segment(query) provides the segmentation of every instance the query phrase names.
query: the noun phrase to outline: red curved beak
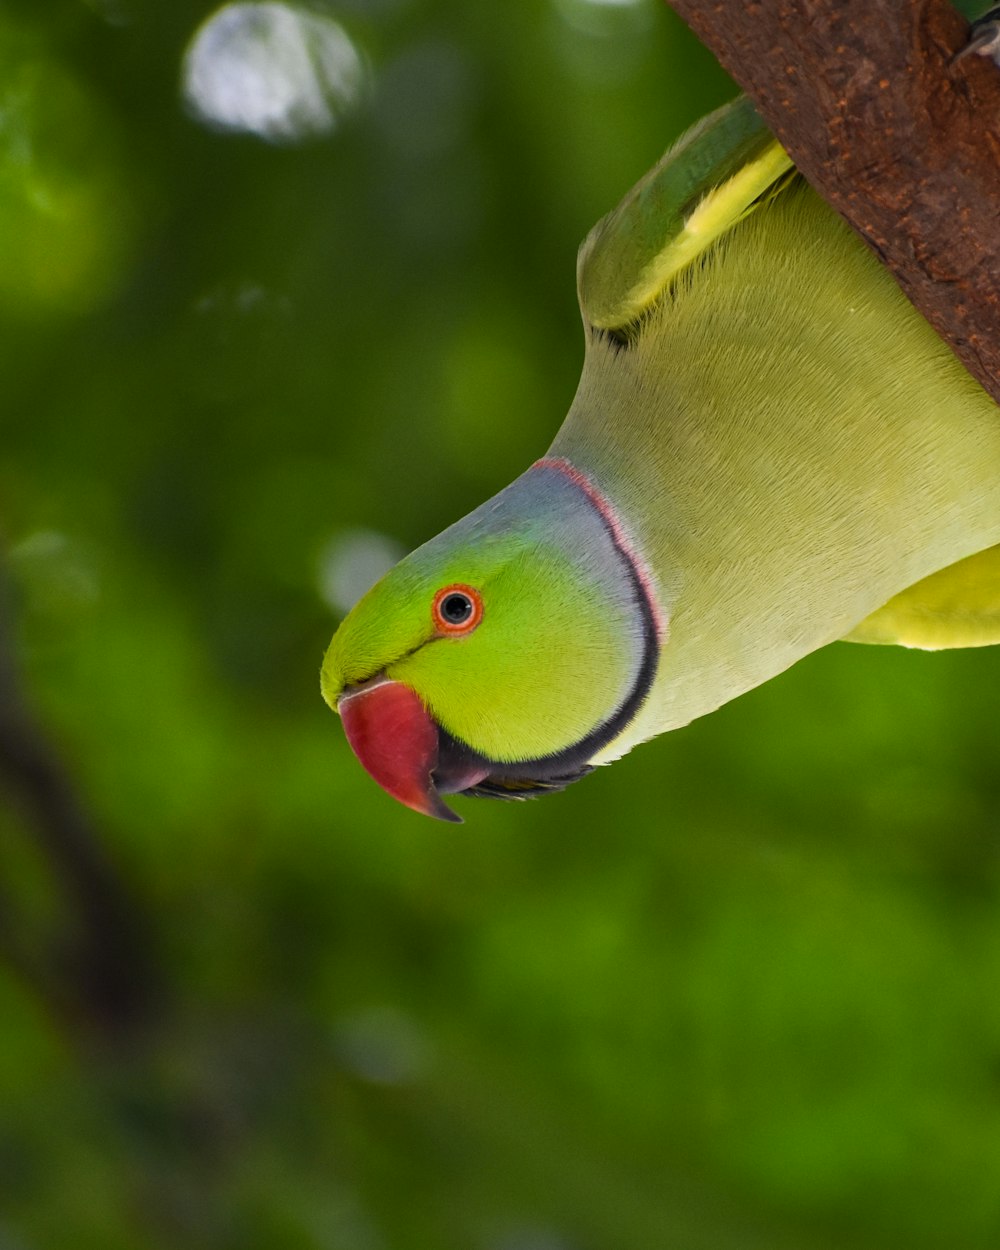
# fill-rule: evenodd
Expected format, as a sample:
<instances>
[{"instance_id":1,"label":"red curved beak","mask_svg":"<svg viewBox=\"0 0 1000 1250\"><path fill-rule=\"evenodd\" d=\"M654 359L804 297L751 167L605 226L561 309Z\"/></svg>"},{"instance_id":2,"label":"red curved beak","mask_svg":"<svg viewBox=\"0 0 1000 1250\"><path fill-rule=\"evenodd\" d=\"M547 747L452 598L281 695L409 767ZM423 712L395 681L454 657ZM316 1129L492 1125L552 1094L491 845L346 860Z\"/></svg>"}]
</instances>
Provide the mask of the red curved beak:
<instances>
[{"instance_id":1,"label":"red curved beak","mask_svg":"<svg viewBox=\"0 0 1000 1250\"><path fill-rule=\"evenodd\" d=\"M377 679L362 686L346 689L339 699L337 707L350 745L363 767L388 794L413 810L443 820L461 823L461 818L443 803L435 787L433 773L438 761L438 729L417 695L401 683L385 679Z\"/></svg>"}]
</instances>

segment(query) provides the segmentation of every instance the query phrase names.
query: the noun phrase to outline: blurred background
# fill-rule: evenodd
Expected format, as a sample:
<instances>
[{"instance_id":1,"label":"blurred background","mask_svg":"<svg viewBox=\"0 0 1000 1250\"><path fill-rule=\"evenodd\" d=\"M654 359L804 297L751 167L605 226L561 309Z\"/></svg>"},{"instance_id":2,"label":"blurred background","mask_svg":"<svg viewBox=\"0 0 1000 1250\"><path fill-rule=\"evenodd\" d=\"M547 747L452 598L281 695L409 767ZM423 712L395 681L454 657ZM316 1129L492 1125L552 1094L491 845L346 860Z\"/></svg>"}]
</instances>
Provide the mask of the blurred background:
<instances>
[{"instance_id":1,"label":"blurred background","mask_svg":"<svg viewBox=\"0 0 1000 1250\"><path fill-rule=\"evenodd\" d=\"M817 1250L844 1247L995 1247L1000 1239L1000 790L997 765L1000 650L934 655L836 645L733 704L552 798L524 805L459 800L465 826L436 825L395 805L362 773L317 689L320 658L340 614L384 565L496 491L545 450L571 400L583 353L573 285L576 244L681 129L735 89L659 0L390 0L210 5L187 0L6 0L0 18L0 1240L2 1250L210 1248L221 1250Z\"/></svg>"}]
</instances>

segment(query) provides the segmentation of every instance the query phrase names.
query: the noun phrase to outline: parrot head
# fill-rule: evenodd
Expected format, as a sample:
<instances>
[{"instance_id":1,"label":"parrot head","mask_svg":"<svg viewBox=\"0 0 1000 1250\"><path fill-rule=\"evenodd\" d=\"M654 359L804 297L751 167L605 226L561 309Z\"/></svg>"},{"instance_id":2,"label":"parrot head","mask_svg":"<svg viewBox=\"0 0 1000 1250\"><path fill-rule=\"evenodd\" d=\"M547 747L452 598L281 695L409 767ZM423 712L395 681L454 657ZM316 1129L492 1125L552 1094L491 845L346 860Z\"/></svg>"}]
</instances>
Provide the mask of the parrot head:
<instances>
[{"instance_id":1,"label":"parrot head","mask_svg":"<svg viewBox=\"0 0 1000 1250\"><path fill-rule=\"evenodd\" d=\"M524 798L562 788L592 770L591 759L619 735L641 707L655 675L659 649L659 621L650 582L609 505L587 479L564 461L541 461L495 497L404 559L356 604L333 637L321 670L324 699L340 714L350 745L367 771L391 795L414 810L446 820L459 820L439 796L456 792L505 798Z\"/></svg>"}]
</instances>

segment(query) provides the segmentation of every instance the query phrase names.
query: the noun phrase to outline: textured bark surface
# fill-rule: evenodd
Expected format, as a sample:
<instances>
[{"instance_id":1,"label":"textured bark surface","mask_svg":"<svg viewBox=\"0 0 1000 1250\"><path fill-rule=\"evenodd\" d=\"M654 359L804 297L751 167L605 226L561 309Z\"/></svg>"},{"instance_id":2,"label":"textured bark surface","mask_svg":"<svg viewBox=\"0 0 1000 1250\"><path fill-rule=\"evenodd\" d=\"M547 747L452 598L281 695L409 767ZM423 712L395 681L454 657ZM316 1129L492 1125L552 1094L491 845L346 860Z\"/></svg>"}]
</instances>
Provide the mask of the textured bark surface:
<instances>
[{"instance_id":1,"label":"textured bark surface","mask_svg":"<svg viewBox=\"0 0 1000 1250\"><path fill-rule=\"evenodd\" d=\"M946 0L667 0L753 99L806 178L868 242L896 277L905 292L987 390L1000 402L1000 68L976 54L951 63L967 39L968 25Z\"/></svg>"}]
</instances>

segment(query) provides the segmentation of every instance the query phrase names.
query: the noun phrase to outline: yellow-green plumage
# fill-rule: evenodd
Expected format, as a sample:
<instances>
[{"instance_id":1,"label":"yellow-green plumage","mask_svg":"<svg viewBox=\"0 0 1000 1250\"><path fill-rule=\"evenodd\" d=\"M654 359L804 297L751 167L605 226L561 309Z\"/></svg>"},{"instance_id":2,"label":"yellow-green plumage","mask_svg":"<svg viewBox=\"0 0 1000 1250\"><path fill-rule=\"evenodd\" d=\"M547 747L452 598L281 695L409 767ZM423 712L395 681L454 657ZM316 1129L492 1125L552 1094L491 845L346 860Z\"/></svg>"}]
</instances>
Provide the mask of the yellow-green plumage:
<instances>
[{"instance_id":1,"label":"yellow-green plumage","mask_svg":"<svg viewBox=\"0 0 1000 1250\"><path fill-rule=\"evenodd\" d=\"M877 644L894 644L930 650L1000 644L1000 546L995 546L957 562L922 580L895 596L847 635L847 640Z\"/></svg>"},{"instance_id":2,"label":"yellow-green plumage","mask_svg":"<svg viewBox=\"0 0 1000 1250\"><path fill-rule=\"evenodd\" d=\"M552 449L591 473L627 519L658 580L671 625L655 687L638 719L605 754L609 758L651 735L687 722L788 667L807 652L846 635L896 594L938 570L1000 541L1000 411L903 296L892 279L843 222L799 179L734 228L651 307L628 351L591 332L579 392Z\"/></svg>"},{"instance_id":3,"label":"yellow-green plumage","mask_svg":"<svg viewBox=\"0 0 1000 1250\"><path fill-rule=\"evenodd\" d=\"M745 100L700 123L598 226L582 245L577 275L587 348L579 389L544 463L404 562L349 616L324 665L324 693L334 706L345 685L401 674L464 763L476 759L487 792L521 793L523 778L562 784L586 765L608 762L656 733L685 724L776 674L816 648L840 638L933 647L979 645L1000 639L1000 411L905 298L875 257L798 175ZM485 543L499 560L476 632L470 638L443 638L427 627L427 596L436 584L475 577ZM533 542L546 533L545 558L574 569L572 605L555 577L532 577ZM425 642L402 659L392 639L404 618L424 621ZM608 603L629 625L595 627ZM352 637L365 637L365 663L352 669ZM527 596L516 612L496 600L502 594ZM633 673L631 696L622 693L621 671ZM516 778L503 772L512 761L524 765Z\"/></svg>"}]
</instances>

